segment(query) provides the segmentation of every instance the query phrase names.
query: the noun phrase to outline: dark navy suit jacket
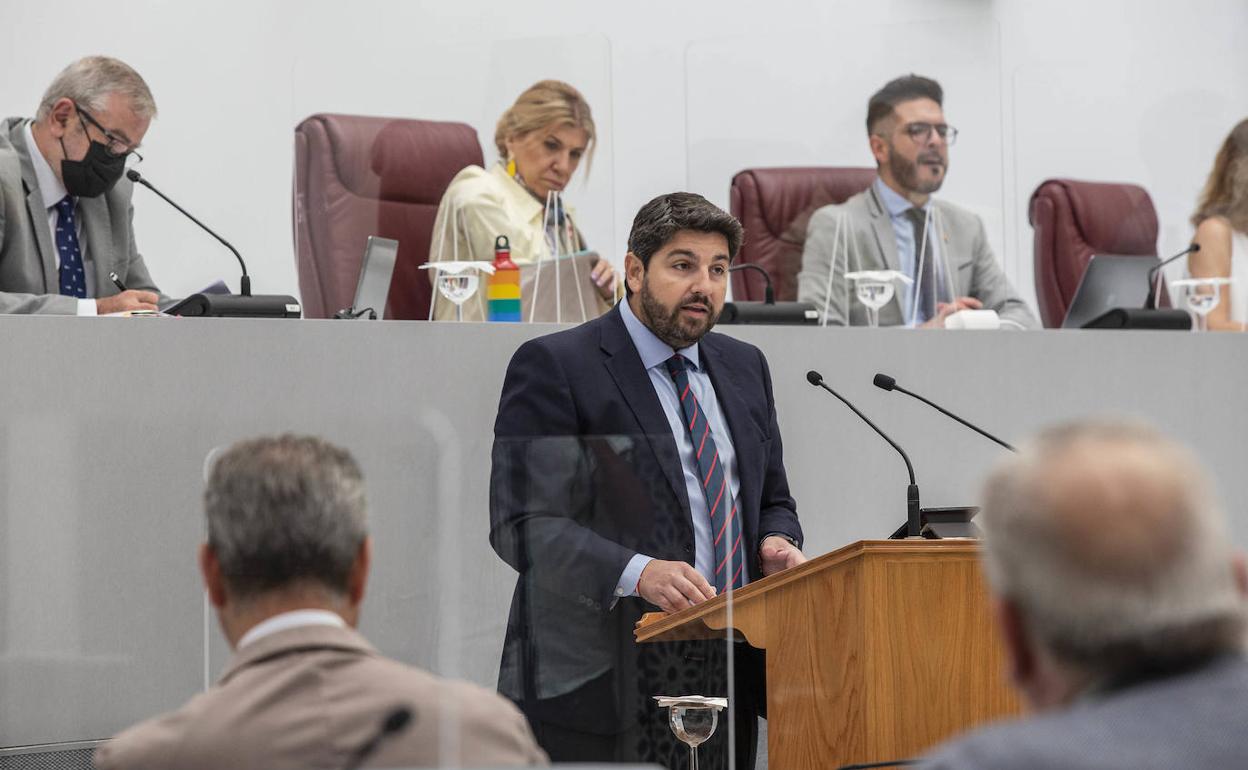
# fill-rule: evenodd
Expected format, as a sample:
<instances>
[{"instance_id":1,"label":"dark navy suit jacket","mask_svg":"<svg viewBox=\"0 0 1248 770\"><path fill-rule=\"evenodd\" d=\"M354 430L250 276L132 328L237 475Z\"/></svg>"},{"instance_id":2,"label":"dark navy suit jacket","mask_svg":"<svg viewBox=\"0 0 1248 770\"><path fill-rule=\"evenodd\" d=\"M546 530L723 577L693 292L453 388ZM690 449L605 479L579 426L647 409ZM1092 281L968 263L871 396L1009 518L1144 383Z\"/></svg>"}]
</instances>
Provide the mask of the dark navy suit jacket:
<instances>
[{"instance_id":1,"label":"dark navy suit jacket","mask_svg":"<svg viewBox=\"0 0 1248 770\"><path fill-rule=\"evenodd\" d=\"M581 326L526 342L516 351L508 367L496 420L491 481L491 545L519 574L509 618L499 682L500 691L524 705L552 704L547 717L581 729L611 733L629 727L630 702L639 672L633 626L643 612L658 609L635 597L617 598L614 593L624 568L635 553L694 564L694 533L676 442L657 396L617 309ZM700 342L700 356L712 382L736 450L741 515L750 579L762 577L757 554L760 534L781 533L801 544L802 534L786 477L769 370L764 356L755 346L712 332ZM606 684L614 703L582 708L573 694L591 680Z\"/></svg>"}]
</instances>

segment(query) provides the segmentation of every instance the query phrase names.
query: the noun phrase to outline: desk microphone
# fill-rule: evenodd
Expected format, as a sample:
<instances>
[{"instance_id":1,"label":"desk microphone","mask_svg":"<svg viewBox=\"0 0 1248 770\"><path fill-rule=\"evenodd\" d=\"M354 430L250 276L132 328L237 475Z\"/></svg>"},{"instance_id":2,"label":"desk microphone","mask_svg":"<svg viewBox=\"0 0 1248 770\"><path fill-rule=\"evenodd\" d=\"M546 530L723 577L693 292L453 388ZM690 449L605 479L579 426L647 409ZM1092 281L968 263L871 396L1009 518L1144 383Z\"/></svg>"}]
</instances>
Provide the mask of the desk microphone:
<instances>
[{"instance_id":1,"label":"desk microphone","mask_svg":"<svg viewBox=\"0 0 1248 770\"><path fill-rule=\"evenodd\" d=\"M946 416L971 429L1012 452L1018 452L1015 447L929 400L898 385L893 377L882 373L876 373L873 382L875 386L887 391L896 390L912 397L933 408Z\"/></svg>"},{"instance_id":2,"label":"desk microphone","mask_svg":"<svg viewBox=\"0 0 1248 770\"><path fill-rule=\"evenodd\" d=\"M296 299L287 295L252 295L250 279L245 263L240 253L226 240L151 184L136 170L132 168L126 171L127 179L146 187L229 249L237 259L242 271L239 296L196 293L167 309L168 313L176 315L199 316L277 317L299 317L302 309Z\"/></svg>"},{"instance_id":3,"label":"desk microphone","mask_svg":"<svg viewBox=\"0 0 1248 770\"><path fill-rule=\"evenodd\" d=\"M1180 258L1199 251L1201 246L1195 242L1185 249L1159 263L1149 270L1148 275L1148 294L1144 305L1144 309L1156 309L1156 298L1159 291L1156 283L1158 274L1162 268Z\"/></svg>"},{"instance_id":4,"label":"desk microphone","mask_svg":"<svg viewBox=\"0 0 1248 770\"><path fill-rule=\"evenodd\" d=\"M376 732L355 750L343 770L356 770L363 766L364 762L371 757L386 739L405 730L413 720L413 712L408 708L400 705L389 712Z\"/></svg>"},{"instance_id":5,"label":"desk microphone","mask_svg":"<svg viewBox=\"0 0 1248 770\"><path fill-rule=\"evenodd\" d=\"M718 323L723 324L763 324L796 325L816 324L819 318L817 310L812 303L787 301L776 303L772 280L767 270L756 264L744 263L727 268L730 273L746 270L752 270L761 274L765 281L764 301L735 301L725 302Z\"/></svg>"},{"instance_id":6,"label":"desk microphone","mask_svg":"<svg viewBox=\"0 0 1248 770\"><path fill-rule=\"evenodd\" d=\"M907 537L920 537L921 521L919 490L911 461L903 449L851 403L825 383L821 374L811 369L805 377L811 385L822 388L830 393L843 403L896 450L901 456L906 466L909 477L909 485L907 491Z\"/></svg>"},{"instance_id":7,"label":"desk microphone","mask_svg":"<svg viewBox=\"0 0 1248 770\"><path fill-rule=\"evenodd\" d=\"M240 296L251 296L250 280L245 263L239 252L230 243L151 184L135 169L131 168L126 171L126 176L133 182L144 186L153 192L229 249L237 259L241 267L242 275L240 282Z\"/></svg>"},{"instance_id":8,"label":"desk microphone","mask_svg":"<svg viewBox=\"0 0 1248 770\"><path fill-rule=\"evenodd\" d=\"M729 273L750 269L762 274L765 281L764 305L774 305L775 301L772 281L768 271L759 265L751 263L743 263L728 268Z\"/></svg>"}]
</instances>

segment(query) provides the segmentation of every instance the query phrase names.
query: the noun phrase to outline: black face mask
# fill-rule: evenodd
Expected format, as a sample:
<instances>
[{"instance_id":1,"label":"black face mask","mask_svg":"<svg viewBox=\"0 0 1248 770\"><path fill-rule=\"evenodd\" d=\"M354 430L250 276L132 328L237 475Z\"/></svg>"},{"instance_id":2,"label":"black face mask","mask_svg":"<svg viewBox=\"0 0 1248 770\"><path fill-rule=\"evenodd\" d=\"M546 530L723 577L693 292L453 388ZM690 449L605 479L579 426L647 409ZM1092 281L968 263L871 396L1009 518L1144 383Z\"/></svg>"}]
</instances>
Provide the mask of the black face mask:
<instances>
[{"instance_id":1,"label":"black face mask","mask_svg":"<svg viewBox=\"0 0 1248 770\"><path fill-rule=\"evenodd\" d=\"M66 157L61 162L62 180L68 193L76 197L97 197L111 190L125 172L125 156L114 156L109 153L105 144L92 140L84 158L78 161L70 160ZM60 146L65 153L63 139Z\"/></svg>"}]
</instances>

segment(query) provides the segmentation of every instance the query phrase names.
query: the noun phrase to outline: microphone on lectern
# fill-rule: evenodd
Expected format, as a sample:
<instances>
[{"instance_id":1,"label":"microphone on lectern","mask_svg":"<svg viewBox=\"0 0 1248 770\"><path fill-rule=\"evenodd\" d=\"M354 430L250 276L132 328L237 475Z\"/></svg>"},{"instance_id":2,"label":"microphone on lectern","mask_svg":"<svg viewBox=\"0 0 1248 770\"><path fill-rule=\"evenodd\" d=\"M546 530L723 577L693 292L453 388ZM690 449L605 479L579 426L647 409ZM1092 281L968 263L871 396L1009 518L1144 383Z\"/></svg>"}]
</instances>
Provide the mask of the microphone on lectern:
<instances>
[{"instance_id":1,"label":"microphone on lectern","mask_svg":"<svg viewBox=\"0 0 1248 770\"><path fill-rule=\"evenodd\" d=\"M913 466L906 452L893 440L849 401L826 384L821 374L811 369L806 376L808 382L827 391L843 403L896 450L901 456L906 466L909 477L909 484L907 490L907 523L906 527L907 537L920 537L921 526L920 497Z\"/></svg>"}]
</instances>

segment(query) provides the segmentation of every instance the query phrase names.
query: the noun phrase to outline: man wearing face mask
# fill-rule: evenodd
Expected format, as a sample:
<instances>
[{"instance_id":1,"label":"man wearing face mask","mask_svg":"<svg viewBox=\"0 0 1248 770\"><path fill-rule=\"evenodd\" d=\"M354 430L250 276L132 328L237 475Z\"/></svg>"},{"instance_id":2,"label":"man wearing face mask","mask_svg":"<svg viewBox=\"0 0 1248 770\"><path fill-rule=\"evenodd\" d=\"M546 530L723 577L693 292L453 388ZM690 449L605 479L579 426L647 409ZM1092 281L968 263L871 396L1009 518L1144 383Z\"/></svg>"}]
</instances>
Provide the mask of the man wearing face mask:
<instances>
[{"instance_id":1,"label":"man wearing face mask","mask_svg":"<svg viewBox=\"0 0 1248 770\"><path fill-rule=\"evenodd\" d=\"M0 126L0 314L94 315L136 310L155 310L159 294L136 247L133 230L132 185L124 176L126 167L142 159L137 151L157 110L151 93L141 76L122 61L96 55L76 61L59 74L46 91L34 119L8 118Z\"/></svg>"},{"instance_id":2,"label":"man wearing face mask","mask_svg":"<svg viewBox=\"0 0 1248 770\"><path fill-rule=\"evenodd\" d=\"M879 310L879 324L944 328L947 316L964 309L994 309L1005 327L1035 328L1038 321L1012 287L992 254L982 220L970 211L930 197L940 189L947 172L950 148L958 133L944 121L942 87L934 80L913 74L894 79L870 98L866 123L871 150L877 162L878 177L870 187L841 204L822 207L810 218L799 277L798 300L813 303L832 325L867 325L866 307L851 296L844 274L853 271L898 271L912 279L911 285L899 286L893 299Z\"/></svg>"}]
</instances>

